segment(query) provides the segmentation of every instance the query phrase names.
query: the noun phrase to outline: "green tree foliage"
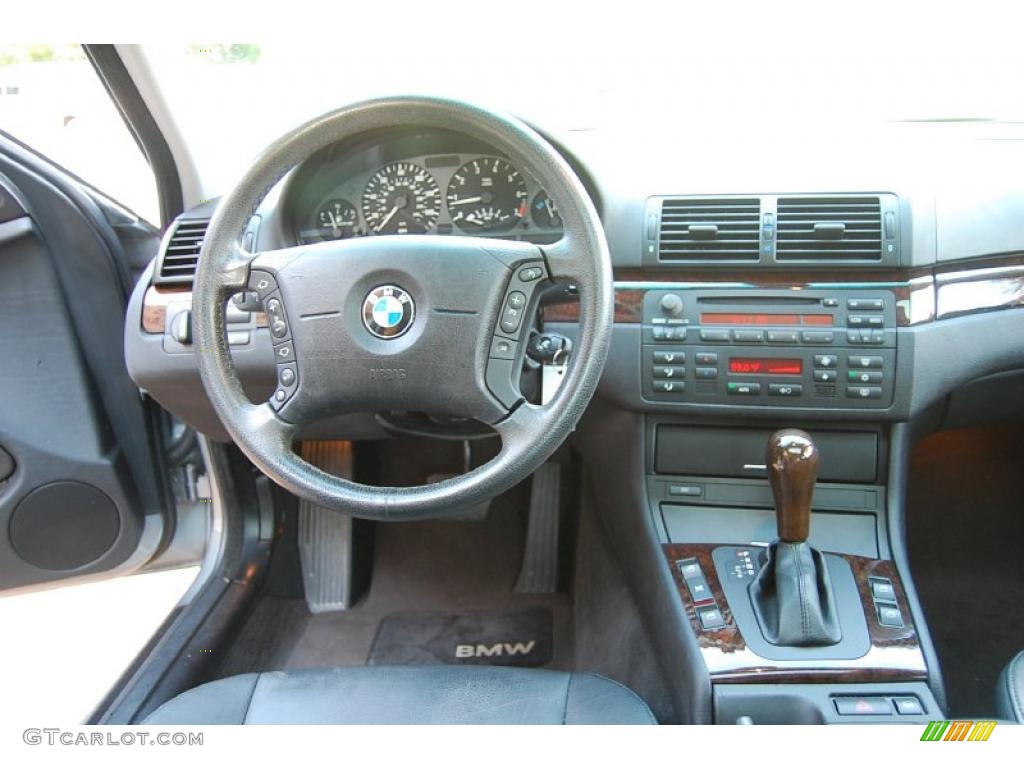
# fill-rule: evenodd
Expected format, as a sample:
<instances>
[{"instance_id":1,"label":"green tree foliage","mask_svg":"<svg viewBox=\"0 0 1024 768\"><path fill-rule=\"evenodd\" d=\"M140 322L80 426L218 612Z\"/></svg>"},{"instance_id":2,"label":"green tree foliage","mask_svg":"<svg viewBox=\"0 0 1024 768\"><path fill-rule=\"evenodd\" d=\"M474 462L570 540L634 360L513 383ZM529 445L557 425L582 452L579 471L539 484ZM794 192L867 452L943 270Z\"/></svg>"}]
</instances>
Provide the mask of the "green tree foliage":
<instances>
[{"instance_id":1,"label":"green tree foliage","mask_svg":"<svg viewBox=\"0 0 1024 768\"><path fill-rule=\"evenodd\" d=\"M251 44L193 44L187 47L187 52L191 55L204 58L213 63L222 64L245 63L255 63L259 61L261 54L261 49L259 45Z\"/></svg>"},{"instance_id":2,"label":"green tree foliage","mask_svg":"<svg viewBox=\"0 0 1024 768\"><path fill-rule=\"evenodd\" d=\"M82 60L86 57L80 45L74 44L53 45L49 44L6 44L0 46L0 66L10 66L16 64Z\"/></svg>"}]
</instances>

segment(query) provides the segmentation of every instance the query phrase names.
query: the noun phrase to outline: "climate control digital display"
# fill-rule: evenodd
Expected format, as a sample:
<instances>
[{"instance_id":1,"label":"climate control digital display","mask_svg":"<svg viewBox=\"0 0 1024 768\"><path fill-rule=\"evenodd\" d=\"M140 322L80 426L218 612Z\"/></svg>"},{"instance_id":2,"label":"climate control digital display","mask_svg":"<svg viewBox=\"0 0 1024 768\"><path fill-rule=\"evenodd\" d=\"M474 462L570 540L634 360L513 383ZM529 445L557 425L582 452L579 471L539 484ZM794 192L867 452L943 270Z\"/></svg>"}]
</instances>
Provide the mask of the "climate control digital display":
<instances>
[{"instance_id":1,"label":"climate control digital display","mask_svg":"<svg viewBox=\"0 0 1024 768\"><path fill-rule=\"evenodd\" d=\"M798 376L803 374L803 360L796 358L756 358L746 357L738 358L734 357L729 359L728 368L729 373L734 374L789 375Z\"/></svg>"}]
</instances>

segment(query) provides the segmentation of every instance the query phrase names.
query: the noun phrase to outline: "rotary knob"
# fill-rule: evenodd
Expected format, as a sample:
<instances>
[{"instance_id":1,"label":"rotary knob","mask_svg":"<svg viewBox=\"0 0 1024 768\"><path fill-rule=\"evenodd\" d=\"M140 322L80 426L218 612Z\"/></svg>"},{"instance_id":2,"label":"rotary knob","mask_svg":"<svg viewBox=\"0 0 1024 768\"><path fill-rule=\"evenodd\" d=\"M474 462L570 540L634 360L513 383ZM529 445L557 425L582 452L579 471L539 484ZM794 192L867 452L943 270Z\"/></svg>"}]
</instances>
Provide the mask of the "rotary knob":
<instances>
[{"instance_id":1,"label":"rotary knob","mask_svg":"<svg viewBox=\"0 0 1024 768\"><path fill-rule=\"evenodd\" d=\"M684 306L681 297L676 294L669 293L661 297L660 304L660 308L665 315L672 317L680 317L683 313Z\"/></svg>"}]
</instances>

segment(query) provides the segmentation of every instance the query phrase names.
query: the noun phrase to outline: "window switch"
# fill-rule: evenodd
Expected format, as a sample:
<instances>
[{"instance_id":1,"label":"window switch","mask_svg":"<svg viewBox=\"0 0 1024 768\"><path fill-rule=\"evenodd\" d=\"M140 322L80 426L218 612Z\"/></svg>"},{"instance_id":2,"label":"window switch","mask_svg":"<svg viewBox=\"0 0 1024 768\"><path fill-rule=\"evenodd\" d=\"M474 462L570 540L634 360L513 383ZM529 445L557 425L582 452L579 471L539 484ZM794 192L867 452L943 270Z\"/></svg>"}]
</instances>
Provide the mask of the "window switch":
<instances>
[{"instance_id":1,"label":"window switch","mask_svg":"<svg viewBox=\"0 0 1024 768\"><path fill-rule=\"evenodd\" d=\"M878 621L882 626L898 628L905 627L900 609L894 605L879 604L876 606Z\"/></svg>"},{"instance_id":2,"label":"window switch","mask_svg":"<svg viewBox=\"0 0 1024 768\"><path fill-rule=\"evenodd\" d=\"M924 711L920 700L915 696L905 696L903 697L893 697L893 703L898 714L903 715L923 715Z\"/></svg>"},{"instance_id":3,"label":"window switch","mask_svg":"<svg viewBox=\"0 0 1024 768\"><path fill-rule=\"evenodd\" d=\"M886 602L895 603L896 599L893 584L889 579L878 579L872 578L870 582L873 599L880 602Z\"/></svg>"},{"instance_id":4,"label":"window switch","mask_svg":"<svg viewBox=\"0 0 1024 768\"><path fill-rule=\"evenodd\" d=\"M676 564L684 581L689 581L697 579L703 579L703 572L697 560L693 558L677 561Z\"/></svg>"},{"instance_id":5,"label":"window switch","mask_svg":"<svg viewBox=\"0 0 1024 768\"><path fill-rule=\"evenodd\" d=\"M702 607L697 609L697 615L704 630L718 629L725 626L724 619L717 605Z\"/></svg>"}]
</instances>

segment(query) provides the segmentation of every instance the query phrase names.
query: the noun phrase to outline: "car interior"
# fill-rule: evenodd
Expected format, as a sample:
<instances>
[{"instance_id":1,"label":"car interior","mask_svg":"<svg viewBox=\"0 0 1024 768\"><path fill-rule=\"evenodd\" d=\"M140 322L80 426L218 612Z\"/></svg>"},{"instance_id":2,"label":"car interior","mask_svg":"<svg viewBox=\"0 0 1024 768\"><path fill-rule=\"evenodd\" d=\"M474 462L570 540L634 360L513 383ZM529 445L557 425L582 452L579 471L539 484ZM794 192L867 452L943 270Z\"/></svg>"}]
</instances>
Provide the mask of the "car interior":
<instances>
[{"instance_id":1,"label":"car interior","mask_svg":"<svg viewBox=\"0 0 1024 768\"><path fill-rule=\"evenodd\" d=\"M201 575L90 716L93 724L920 724L957 718L1024 722L1024 572L1021 567L1024 391L1024 143L1020 124L907 120L866 130L798 131L768 142L709 132L683 150L677 126L637 119L634 132L562 129L459 98L381 93L300 123L261 151L231 188L208 200L193 193L183 147L128 46L86 45L86 54L156 176L162 222L152 225L11 136L0 132L0 402L0 596L198 562Z\"/></svg>"}]
</instances>

